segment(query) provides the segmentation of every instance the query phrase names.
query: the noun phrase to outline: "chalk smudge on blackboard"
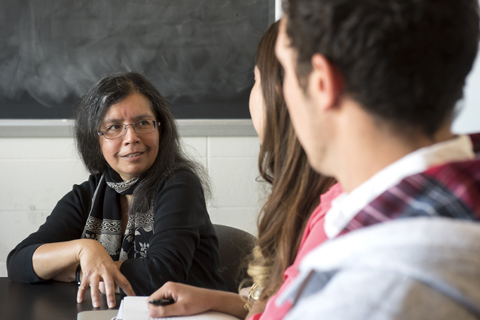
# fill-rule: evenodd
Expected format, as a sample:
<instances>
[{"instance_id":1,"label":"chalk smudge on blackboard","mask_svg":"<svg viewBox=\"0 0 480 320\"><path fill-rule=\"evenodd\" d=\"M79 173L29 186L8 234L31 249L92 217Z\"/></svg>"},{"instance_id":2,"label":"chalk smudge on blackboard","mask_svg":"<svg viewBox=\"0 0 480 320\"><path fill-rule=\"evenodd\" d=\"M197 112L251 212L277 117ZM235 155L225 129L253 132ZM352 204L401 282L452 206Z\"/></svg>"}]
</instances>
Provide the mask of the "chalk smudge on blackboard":
<instances>
[{"instance_id":1,"label":"chalk smudge on blackboard","mask_svg":"<svg viewBox=\"0 0 480 320\"><path fill-rule=\"evenodd\" d=\"M61 1L39 0L18 1L4 0L0 5L1 36L0 49L0 118L7 114L6 108L21 105L38 103L38 108L70 108L94 81L111 72L134 70L145 74L177 109L188 105L195 106L244 101L253 83L252 74L256 44L268 25L265 12L269 12L265 0L147 0L143 1L107 0L67 0Z\"/></svg>"}]
</instances>

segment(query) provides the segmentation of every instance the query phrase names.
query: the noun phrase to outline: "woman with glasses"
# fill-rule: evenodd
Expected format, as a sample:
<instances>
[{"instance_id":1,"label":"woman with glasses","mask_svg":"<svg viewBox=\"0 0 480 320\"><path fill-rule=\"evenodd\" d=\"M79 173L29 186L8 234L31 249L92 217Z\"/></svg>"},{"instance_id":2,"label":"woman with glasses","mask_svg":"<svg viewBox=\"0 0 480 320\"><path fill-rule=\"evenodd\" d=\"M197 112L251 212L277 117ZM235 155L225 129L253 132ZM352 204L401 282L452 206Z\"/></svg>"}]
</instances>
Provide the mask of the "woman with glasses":
<instances>
[{"instance_id":1,"label":"woman with glasses","mask_svg":"<svg viewBox=\"0 0 480 320\"><path fill-rule=\"evenodd\" d=\"M226 289L220 274L217 239L206 208L204 190L208 193L208 180L201 167L187 158L181 150L177 129L172 115L164 99L153 85L140 74L131 72L107 76L91 87L82 100L76 114L75 135L78 150L87 169L91 174L88 181L78 185L58 202L45 224L19 244L7 257L8 277L17 282L34 283L51 279L64 282L79 281L77 301L82 302L86 290L90 286L93 306L100 306L99 291L106 293L109 307L115 307L115 289L119 287L128 295L149 295L169 280L212 289Z\"/></svg>"}]
</instances>

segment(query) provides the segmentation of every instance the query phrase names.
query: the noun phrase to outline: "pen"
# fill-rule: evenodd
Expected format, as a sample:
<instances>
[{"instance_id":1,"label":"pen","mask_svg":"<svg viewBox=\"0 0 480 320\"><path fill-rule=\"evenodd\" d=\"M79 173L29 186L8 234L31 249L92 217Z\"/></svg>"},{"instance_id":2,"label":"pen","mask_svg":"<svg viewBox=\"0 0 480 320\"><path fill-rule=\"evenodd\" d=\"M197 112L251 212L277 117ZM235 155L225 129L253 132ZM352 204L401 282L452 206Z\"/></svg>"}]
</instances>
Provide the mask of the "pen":
<instances>
[{"instance_id":1,"label":"pen","mask_svg":"<svg viewBox=\"0 0 480 320\"><path fill-rule=\"evenodd\" d=\"M171 298L166 298L164 299L156 299L148 301L149 303L154 305L157 306L164 306L172 304L176 301L175 300Z\"/></svg>"}]
</instances>

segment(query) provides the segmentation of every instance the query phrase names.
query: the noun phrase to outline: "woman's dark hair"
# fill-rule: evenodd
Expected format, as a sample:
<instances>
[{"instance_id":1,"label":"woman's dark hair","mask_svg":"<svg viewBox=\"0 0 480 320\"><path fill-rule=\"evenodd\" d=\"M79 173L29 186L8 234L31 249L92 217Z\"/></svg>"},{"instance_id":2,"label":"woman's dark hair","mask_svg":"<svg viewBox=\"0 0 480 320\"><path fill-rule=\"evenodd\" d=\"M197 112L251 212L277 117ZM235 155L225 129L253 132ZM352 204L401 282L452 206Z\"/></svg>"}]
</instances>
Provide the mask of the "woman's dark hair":
<instances>
[{"instance_id":1,"label":"woman's dark hair","mask_svg":"<svg viewBox=\"0 0 480 320\"><path fill-rule=\"evenodd\" d=\"M471 69L478 50L479 32L479 15L478 0L364 0L360 1L344 0L282 0L287 19L287 33L297 56L296 66L297 76L301 85L306 89L306 81L312 69L311 59L314 54L321 54L339 70L345 82L345 94L355 100L369 113L392 127L397 134L413 132L425 134L431 138L446 121L451 121L456 103L462 96L466 77Z\"/></svg>"},{"instance_id":2,"label":"woman's dark hair","mask_svg":"<svg viewBox=\"0 0 480 320\"><path fill-rule=\"evenodd\" d=\"M172 114L169 109L165 100L152 83L139 73L133 72L110 74L92 86L83 97L75 114L75 136L76 144L82 160L90 174L102 174L109 166L102 153L100 146L99 139L105 139L97 134L108 108L112 105L118 103L135 92L142 94L151 102L151 107L157 121L162 124L158 127L159 141L159 152L152 166L142 174L134 193L134 200L129 212L144 212L149 208L153 200L154 193L160 181L179 170L186 170L195 174L203 184L204 192L209 196L210 189L207 177L202 167L187 157L181 149L177 127Z\"/></svg>"},{"instance_id":3,"label":"woman's dark hair","mask_svg":"<svg viewBox=\"0 0 480 320\"><path fill-rule=\"evenodd\" d=\"M283 72L281 66L275 56L274 50L279 28L279 21L270 26L259 43L256 54L256 65L259 69L261 80L261 85L265 106L264 140L261 146L259 157L259 169L261 177L271 185L271 193L262 209L258 222L258 242L250 261L248 273L257 285L264 288L259 300L266 300L276 293L283 282L283 275L286 269L294 262L303 233L306 224L312 212L319 203L321 194L325 192L335 183L334 179L323 176L315 172L310 166L306 155L295 134L282 94Z\"/></svg>"}]
</instances>

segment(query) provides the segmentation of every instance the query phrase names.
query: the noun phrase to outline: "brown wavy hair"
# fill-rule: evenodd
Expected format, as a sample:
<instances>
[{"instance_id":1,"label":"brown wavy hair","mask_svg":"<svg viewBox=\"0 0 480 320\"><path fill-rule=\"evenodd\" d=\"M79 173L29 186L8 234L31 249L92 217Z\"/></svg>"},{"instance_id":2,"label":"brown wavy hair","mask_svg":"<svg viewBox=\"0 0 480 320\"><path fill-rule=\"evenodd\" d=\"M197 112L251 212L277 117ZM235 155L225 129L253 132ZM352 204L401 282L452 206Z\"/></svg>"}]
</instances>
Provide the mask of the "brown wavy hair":
<instances>
[{"instance_id":1,"label":"brown wavy hair","mask_svg":"<svg viewBox=\"0 0 480 320\"><path fill-rule=\"evenodd\" d=\"M282 94L283 76L283 70L275 56L274 50L279 28L279 21L271 25L262 38L257 49L255 61L260 73L262 90L265 106L264 140L261 146L258 165L261 177L271 185L271 193L262 209L258 219L258 243L254 250L249 263L248 273L259 287L263 288L259 300L265 301L277 292L283 282L283 275L286 269L294 262L305 226L312 212L319 203L321 194L325 192L335 183L334 179L319 174L310 167L306 155L295 134Z\"/></svg>"}]
</instances>

